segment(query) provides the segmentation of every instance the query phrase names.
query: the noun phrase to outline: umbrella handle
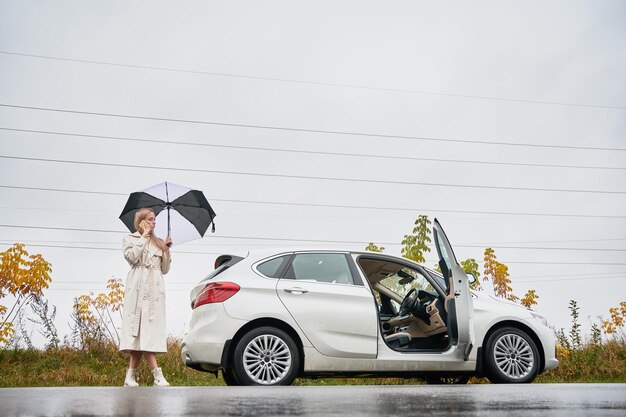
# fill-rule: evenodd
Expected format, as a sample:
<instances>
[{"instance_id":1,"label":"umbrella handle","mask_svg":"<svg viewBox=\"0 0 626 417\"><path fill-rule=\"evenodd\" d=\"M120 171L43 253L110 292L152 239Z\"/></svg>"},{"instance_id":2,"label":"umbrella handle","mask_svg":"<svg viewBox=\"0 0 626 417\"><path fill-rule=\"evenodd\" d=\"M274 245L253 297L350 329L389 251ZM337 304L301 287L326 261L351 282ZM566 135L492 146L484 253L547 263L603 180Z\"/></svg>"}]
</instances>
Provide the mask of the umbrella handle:
<instances>
[{"instance_id":1,"label":"umbrella handle","mask_svg":"<svg viewBox=\"0 0 626 417\"><path fill-rule=\"evenodd\" d=\"M167 211L167 227L168 231L167 232L167 236L169 237L171 236L170 221L170 205L168 187L167 180L165 183L166 198L166 202L167 206L166 205ZM171 246L171 242L166 245L169 247Z\"/></svg>"},{"instance_id":2,"label":"umbrella handle","mask_svg":"<svg viewBox=\"0 0 626 417\"><path fill-rule=\"evenodd\" d=\"M171 236L170 221L170 206L168 203L167 208L167 227L168 231L167 232L167 236L169 237ZM172 244L172 242L168 242L165 246L170 247Z\"/></svg>"}]
</instances>

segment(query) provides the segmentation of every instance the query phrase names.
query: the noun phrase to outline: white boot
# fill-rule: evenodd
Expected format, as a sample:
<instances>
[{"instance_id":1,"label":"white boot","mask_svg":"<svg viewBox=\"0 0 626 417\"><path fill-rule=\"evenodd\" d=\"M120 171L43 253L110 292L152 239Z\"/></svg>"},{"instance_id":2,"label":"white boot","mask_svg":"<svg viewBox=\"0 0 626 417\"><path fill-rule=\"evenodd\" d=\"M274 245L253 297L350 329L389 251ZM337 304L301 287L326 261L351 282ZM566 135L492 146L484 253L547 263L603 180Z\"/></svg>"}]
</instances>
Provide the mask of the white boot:
<instances>
[{"instance_id":1,"label":"white boot","mask_svg":"<svg viewBox=\"0 0 626 417\"><path fill-rule=\"evenodd\" d=\"M154 381L153 385L156 386L168 386L170 385L163 375L162 370L159 366L158 368L154 368L152 371L154 379Z\"/></svg>"},{"instance_id":2,"label":"white boot","mask_svg":"<svg viewBox=\"0 0 626 417\"><path fill-rule=\"evenodd\" d=\"M139 385L136 380L135 377L135 369L132 369L128 368L126 372L126 378L125 376L124 386L126 386L135 387Z\"/></svg>"}]
</instances>

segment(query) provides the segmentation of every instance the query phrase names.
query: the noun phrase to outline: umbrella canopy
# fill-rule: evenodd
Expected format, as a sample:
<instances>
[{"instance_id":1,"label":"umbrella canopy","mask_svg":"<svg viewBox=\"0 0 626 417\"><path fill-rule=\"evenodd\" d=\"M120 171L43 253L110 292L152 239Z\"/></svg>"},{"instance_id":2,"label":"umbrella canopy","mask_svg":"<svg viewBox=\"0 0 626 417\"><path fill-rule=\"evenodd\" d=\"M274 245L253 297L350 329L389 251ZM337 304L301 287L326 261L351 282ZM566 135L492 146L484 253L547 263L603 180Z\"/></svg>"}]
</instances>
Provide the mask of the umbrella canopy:
<instances>
[{"instance_id":1,"label":"umbrella canopy","mask_svg":"<svg viewBox=\"0 0 626 417\"><path fill-rule=\"evenodd\" d=\"M214 224L211 231L215 231L214 219L216 215L202 192L171 183L165 182L138 192L131 193L123 210L119 217L131 232L135 232L134 219L136 211L142 208L150 208L155 212L156 222L155 235L160 237L171 236L174 245L176 245L200 238L204 235L210 224Z\"/></svg>"}]
</instances>

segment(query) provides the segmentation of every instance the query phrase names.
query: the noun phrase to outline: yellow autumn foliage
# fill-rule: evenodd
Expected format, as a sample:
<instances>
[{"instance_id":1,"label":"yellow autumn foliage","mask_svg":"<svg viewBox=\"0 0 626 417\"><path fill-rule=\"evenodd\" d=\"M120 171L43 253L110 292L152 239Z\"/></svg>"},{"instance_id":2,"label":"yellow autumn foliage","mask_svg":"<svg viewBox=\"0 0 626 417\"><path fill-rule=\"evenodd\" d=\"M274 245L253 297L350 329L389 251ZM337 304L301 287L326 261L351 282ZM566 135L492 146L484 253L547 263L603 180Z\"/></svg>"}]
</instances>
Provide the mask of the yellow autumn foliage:
<instances>
[{"instance_id":1,"label":"yellow autumn foliage","mask_svg":"<svg viewBox=\"0 0 626 417\"><path fill-rule=\"evenodd\" d=\"M0 253L0 301L8 296L12 296L14 300L10 308L0 303L0 345L8 342L14 334L13 321L23 306L32 298L42 296L44 289L48 288L51 281L51 264L45 260L41 254L29 255L23 244L16 243L6 251Z\"/></svg>"}]
</instances>

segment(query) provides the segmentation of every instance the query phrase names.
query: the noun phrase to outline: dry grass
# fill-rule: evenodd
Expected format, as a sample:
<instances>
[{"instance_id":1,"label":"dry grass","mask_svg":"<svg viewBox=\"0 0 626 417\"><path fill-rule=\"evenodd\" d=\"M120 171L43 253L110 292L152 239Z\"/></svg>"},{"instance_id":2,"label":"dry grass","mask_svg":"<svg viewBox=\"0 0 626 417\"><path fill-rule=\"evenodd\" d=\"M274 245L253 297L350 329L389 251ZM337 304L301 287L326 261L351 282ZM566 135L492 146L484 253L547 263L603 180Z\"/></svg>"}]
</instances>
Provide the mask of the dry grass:
<instances>
[{"instance_id":1,"label":"dry grass","mask_svg":"<svg viewBox=\"0 0 626 417\"><path fill-rule=\"evenodd\" d=\"M51 386L121 386L124 380L125 370L128 365L128 356L117 351L116 347L109 345L103 345L86 350L79 350L67 347L54 350L0 350L0 387ZM222 379L206 373L195 371L184 366L180 357L180 343L175 340L168 340L168 353L157 356L159 364L163 369L166 377L172 385L223 385ZM137 372L137 378L141 385L152 385L152 374L143 360Z\"/></svg>"},{"instance_id":2,"label":"dry grass","mask_svg":"<svg viewBox=\"0 0 626 417\"><path fill-rule=\"evenodd\" d=\"M119 386L123 384L125 370L128 363L128 356L117 351L113 346L101 345L85 351L67 347L54 350L0 350L0 387L67 386ZM598 345L589 344L578 350L571 351L559 350L560 367L555 370L547 372L539 377L537 382L550 383L589 382L626 382L626 342L609 342ZM180 357L180 341L172 339L168 341L168 353L158 356L158 361L170 383L177 386L210 385L224 385L223 380L210 374L197 371L185 367ZM424 383L419 379L379 378L326 378L322 379L297 379L295 385L382 385L419 384ZM136 376L141 385L152 385L152 375L143 361ZM472 378L471 383L484 383L485 379Z\"/></svg>"},{"instance_id":3,"label":"dry grass","mask_svg":"<svg viewBox=\"0 0 626 417\"><path fill-rule=\"evenodd\" d=\"M559 361L559 367L542 375L538 378L538 382L555 383L569 382L573 383L594 382L626 382L626 343L613 341L600 344L587 344L580 349L568 351L563 349L559 349L558 357Z\"/></svg>"}]
</instances>

